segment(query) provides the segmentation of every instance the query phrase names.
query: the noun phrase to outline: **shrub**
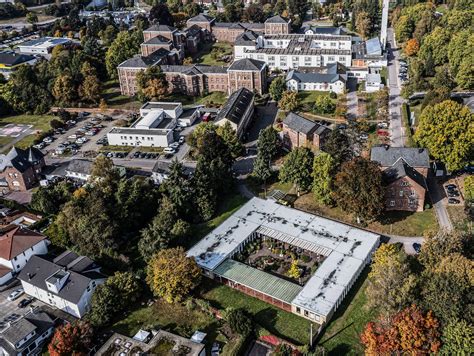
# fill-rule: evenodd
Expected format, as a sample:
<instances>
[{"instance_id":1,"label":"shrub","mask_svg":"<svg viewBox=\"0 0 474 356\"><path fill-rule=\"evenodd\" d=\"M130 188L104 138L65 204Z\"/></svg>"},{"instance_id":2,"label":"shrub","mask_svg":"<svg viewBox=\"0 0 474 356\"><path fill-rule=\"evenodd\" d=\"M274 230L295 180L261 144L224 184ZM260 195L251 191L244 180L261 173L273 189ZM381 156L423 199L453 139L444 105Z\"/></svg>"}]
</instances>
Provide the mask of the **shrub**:
<instances>
[{"instance_id":1,"label":"shrub","mask_svg":"<svg viewBox=\"0 0 474 356\"><path fill-rule=\"evenodd\" d=\"M240 309L234 309L226 309L225 317L232 331L244 336L249 335L253 330L253 323L250 317L246 313L243 309L239 308Z\"/></svg>"}]
</instances>

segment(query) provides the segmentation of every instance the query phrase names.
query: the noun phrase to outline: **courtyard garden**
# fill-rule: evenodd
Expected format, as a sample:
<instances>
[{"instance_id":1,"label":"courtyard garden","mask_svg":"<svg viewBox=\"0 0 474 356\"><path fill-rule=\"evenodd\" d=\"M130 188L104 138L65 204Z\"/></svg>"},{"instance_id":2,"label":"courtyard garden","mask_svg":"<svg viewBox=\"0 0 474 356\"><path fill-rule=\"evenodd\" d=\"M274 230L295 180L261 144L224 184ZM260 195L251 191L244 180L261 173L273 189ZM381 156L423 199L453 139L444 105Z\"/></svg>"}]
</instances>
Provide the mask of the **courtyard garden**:
<instances>
[{"instance_id":1,"label":"courtyard garden","mask_svg":"<svg viewBox=\"0 0 474 356\"><path fill-rule=\"evenodd\" d=\"M250 266L295 283L300 285L304 285L323 261L325 257L282 242L271 238L265 238L251 242L246 245L244 250L236 255L235 259Z\"/></svg>"}]
</instances>

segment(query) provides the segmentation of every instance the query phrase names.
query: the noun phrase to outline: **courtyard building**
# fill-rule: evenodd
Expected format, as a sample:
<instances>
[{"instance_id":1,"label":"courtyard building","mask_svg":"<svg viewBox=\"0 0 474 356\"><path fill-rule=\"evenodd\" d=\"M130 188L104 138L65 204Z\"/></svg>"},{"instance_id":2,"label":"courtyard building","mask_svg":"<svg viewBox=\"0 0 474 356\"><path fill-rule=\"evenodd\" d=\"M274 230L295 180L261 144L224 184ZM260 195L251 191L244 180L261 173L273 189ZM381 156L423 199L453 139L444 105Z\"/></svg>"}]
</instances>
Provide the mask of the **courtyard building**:
<instances>
[{"instance_id":1,"label":"courtyard building","mask_svg":"<svg viewBox=\"0 0 474 356\"><path fill-rule=\"evenodd\" d=\"M322 149L327 138L331 134L331 129L319 123L305 118L290 111L282 123L282 134L284 147L290 150L299 147L307 147L313 150L318 150Z\"/></svg>"},{"instance_id":2,"label":"courtyard building","mask_svg":"<svg viewBox=\"0 0 474 356\"><path fill-rule=\"evenodd\" d=\"M266 302L322 325L327 323L340 305L363 270L369 263L380 242L380 235L281 205L274 201L254 197L188 251L187 255L194 258L204 275Z\"/></svg>"},{"instance_id":3,"label":"courtyard building","mask_svg":"<svg viewBox=\"0 0 474 356\"><path fill-rule=\"evenodd\" d=\"M229 122L232 128L235 130L238 137L242 138L246 130L253 118L254 110L254 93L245 88L241 88L230 95L229 99L225 103L215 119L215 125L222 126Z\"/></svg>"}]
</instances>

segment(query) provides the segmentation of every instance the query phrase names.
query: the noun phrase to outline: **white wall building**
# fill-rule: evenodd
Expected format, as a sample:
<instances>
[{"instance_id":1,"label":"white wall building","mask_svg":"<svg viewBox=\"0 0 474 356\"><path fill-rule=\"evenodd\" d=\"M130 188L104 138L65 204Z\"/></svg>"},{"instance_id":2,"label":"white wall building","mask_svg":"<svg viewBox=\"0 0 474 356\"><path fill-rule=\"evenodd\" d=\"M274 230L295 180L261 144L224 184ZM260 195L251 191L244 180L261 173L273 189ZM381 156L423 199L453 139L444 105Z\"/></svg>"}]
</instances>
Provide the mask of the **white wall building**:
<instances>
[{"instance_id":1,"label":"white wall building","mask_svg":"<svg viewBox=\"0 0 474 356\"><path fill-rule=\"evenodd\" d=\"M346 87L347 77L345 67L337 63L333 63L326 67L322 68L318 68L318 71L305 72L294 70L289 71L286 78L287 89L293 91L322 91L333 92L337 94L342 94Z\"/></svg>"},{"instance_id":2,"label":"white wall building","mask_svg":"<svg viewBox=\"0 0 474 356\"><path fill-rule=\"evenodd\" d=\"M268 65L270 69L279 69L283 70L296 69L303 67L322 67L332 63L340 63L346 66L350 66L352 58L352 40L351 36L341 35L316 35L294 34L270 35L259 35L255 41L244 34L237 39L234 48L234 54L235 60L245 58L250 58L263 61Z\"/></svg>"},{"instance_id":3,"label":"white wall building","mask_svg":"<svg viewBox=\"0 0 474 356\"><path fill-rule=\"evenodd\" d=\"M71 251L67 251L51 261L39 256L33 256L28 262L20 273L18 277L21 282L26 294L30 295L53 307L57 308L78 318L80 318L90 310L90 301L95 288L99 285L105 282L106 278L100 271L100 267L87 257L77 255Z\"/></svg>"},{"instance_id":4,"label":"white wall building","mask_svg":"<svg viewBox=\"0 0 474 356\"><path fill-rule=\"evenodd\" d=\"M42 255L48 253L48 246L49 242L44 235L20 226L17 226L0 236L0 285L1 285L7 282L23 269L27 262L35 255Z\"/></svg>"},{"instance_id":5,"label":"white wall building","mask_svg":"<svg viewBox=\"0 0 474 356\"><path fill-rule=\"evenodd\" d=\"M21 54L36 54L45 55L50 54L55 47L61 45L65 45L69 44L74 41L68 38L46 37L41 38L32 40L24 42L18 45L18 48Z\"/></svg>"},{"instance_id":6,"label":"white wall building","mask_svg":"<svg viewBox=\"0 0 474 356\"><path fill-rule=\"evenodd\" d=\"M381 75L379 74L368 74L366 77L365 91L371 93L371 92L375 92L382 89L385 86L382 84Z\"/></svg>"}]
</instances>

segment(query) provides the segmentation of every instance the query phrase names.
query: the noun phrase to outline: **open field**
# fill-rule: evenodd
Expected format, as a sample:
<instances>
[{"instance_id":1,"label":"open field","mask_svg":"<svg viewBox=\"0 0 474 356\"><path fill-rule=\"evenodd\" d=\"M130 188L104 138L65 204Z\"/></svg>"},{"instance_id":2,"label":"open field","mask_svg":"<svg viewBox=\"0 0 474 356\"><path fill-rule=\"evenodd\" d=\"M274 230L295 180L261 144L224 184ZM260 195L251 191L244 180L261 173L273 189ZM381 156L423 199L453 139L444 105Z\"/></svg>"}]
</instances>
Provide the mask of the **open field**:
<instances>
[{"instance_id":1,"label":"open field","mask_svg":"<svg viewBox=\"0 0 474 356\"><path fill-rule=\"evenodd\" d=\"M110 80L103 84L101 96L105 99L109 108L120 109L126 109L130 110L139 109L143 104L137 100L133 97L123 96L120 91L120 87L118 81L114 80Z\"/></svg>"},{"instance_id":2,"label":"open field","mask_svg":"<svg viewBox=\"0 0 474 356\"><path fill-rule=\"evenodd\" d=\"M309 343L310 326L310 321L288 312L282 310L253 297L245 295L239 291L205 278L201 284L202 286L201 296L210 302L212 306L220 309L224 309L229 307L236 308L243 308L252 314L256 323L260 325L273 334L284 339L300 344L305 344ZM313 330L317 330L318 325L314 323Z\"/></svg>"},{"instance_id":3,"label":"open field","mask_svg":"<svg viewBox=\"0 0 474 356\"><path fill-rule=\"evenodd\" d=\"M367 298L365 292L367 285L368 268L361 275L327 326L318 339L318 345L324 346L328 351L330 355L360 355L364 354L364 349L360 342L360 335L368 321L374 320L377 316L377 311L370 309L366 306Z\"/></svg>"},{"instance_id":4,"label":"open field","mask_svg":"<svg viewBox=\"0 0 474 356\"><path fill-rule=\"evenodd\" d=\"M218 58L224 56L233 56L233 48L231 44L225 42L221 42L217 43L204 44L200 50L193 58L193 62L206 65L229 66L231 61L226 62ZM212 52L213 48L218 55L213 55Z\"/></svg>"}]
</instances>

